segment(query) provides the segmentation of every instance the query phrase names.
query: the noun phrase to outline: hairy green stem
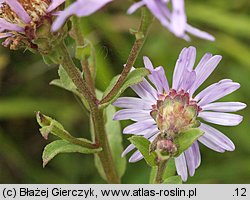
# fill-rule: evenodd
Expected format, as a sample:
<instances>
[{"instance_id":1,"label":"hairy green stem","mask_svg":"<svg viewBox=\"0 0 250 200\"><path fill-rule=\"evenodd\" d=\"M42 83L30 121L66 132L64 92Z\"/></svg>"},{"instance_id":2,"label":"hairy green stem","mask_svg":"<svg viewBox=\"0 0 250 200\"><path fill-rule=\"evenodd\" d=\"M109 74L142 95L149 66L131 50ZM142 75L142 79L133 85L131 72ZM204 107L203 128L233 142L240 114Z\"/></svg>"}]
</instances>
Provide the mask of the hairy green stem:
<instances>
[{"instance_id":1,"label":"hairy green stem","mask_svg":"<svg viewBox=\"0 0 250 200\"><path fill-rule=\"evenodd\" d=\"M98 101L96 98L89 89L88 86L81 76L80 72L77 69L67 50L65 45L64 44L60 46L60 51L62 59L61 63L60 63L68 74L79 91L84 97L87 101L90 107L90 111L93 123L96 143L96 145L102 148L102 151L98 154L108 181L110 183L120 183L120 180L117 174L117 173L112 155L105 130L104 114L104 110L100 108L99 109Z\"/></svg>"},{"instance_id":2,"label":"hairy green stem","mask_svg":"<svg viewBox=\"0 0 250 200\"><path fill-rule=\"evenodd\" d=\"M87 84L83 79L80 72L76 67L71 57L70 56L68 51L64 43L60 45L59 50L61 55L60 56L59 62L65 70L69 76L70 77L80 93L81 93L88 103L90 107L90 109L98 104L98 101L93 93L92 93Z\"/></svg>"},{"instance_id":3,"label":"hairy green stem","mask_svg":"<svg viewBox=\"0 0 250 200\"><path fill-rule=\"evenodd\" d=\"M160 162L159 163L157 167L157 171L154 182L155 184L159 184L163 182L163 177L168 161L168 159Z\"/></svg>"},{"instance_id":4,"label":"hairy green stem","mask_svg":"<svg viewBox=\"0 0 250 200\"><path fill-rule=\"evenodd\" d=\"M79 17L73 16L72 17L72 37L74 38L77 45L77 46L81 46L83 49L85 45L89 45L87 44L85 44L85 39L83 33L81 29L81 25ZM95 94L95 90L94 75L92 75L89 64L88 59L89 58L82 58L81 63L82 68L85 80L90 89L93 94Z\"/></svg>"},{"instance_id":5,"label":"hairy green stem","mask_svg":"<svg viewBox=\"0 0 250 200\"><path fill-rule=\"evenodd\" d=\"M138 56L141 50L147 36L148 30L153 18L152 17L151 13L145 8L143 8L142 11L141 23L139 29L136 33L136 39L130 53L125 66L119 78L116 83L111 90L100 102L100 104L104 104L110 101L117 93L126 79Z\"/></svg>"},{"instance_id":6,"label":"hairy green stem","mask_svg":"<svg viewBox=\"0 0 250 200\"><path fill-rule=\"evenodd\" d=\"M107 180L110 183L120 183L120 179L117 173L112 155L107 136L105 129L104 114L104 110L102 109L96 108L92 113L92 120L94 128L95 134L95 143L101 147L102 147L102 151L98 153L98 155L102 164Z\"/></svg>"}]
</instances>

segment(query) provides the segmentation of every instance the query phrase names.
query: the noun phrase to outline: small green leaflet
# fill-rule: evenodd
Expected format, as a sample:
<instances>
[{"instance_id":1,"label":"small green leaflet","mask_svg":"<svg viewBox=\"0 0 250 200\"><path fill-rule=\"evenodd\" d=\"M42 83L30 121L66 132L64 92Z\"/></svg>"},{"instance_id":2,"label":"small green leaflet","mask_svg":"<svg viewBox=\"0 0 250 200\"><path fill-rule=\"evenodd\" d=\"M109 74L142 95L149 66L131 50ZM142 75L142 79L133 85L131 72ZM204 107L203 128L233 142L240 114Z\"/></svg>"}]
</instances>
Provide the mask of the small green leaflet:
<instances>
[{"instance_id":1,"label":"small green leaflet","mask_svg":"<svg viewBox=\"0 0 250 200\"><path fill-rule=\"evenodd\" d=\"M141 136L133 136L129 138L129 141L136 146L136 147L140 152L143 156L148 165L152 166L156 166L156 161L155 163L156 157L156 153L154 152L150 153L150 141L145 138Z\"/></svg>"},{"instance_id":2,"label":"small green leaflet","mask_svg":"<svg viewBox=\"0 0 250 200\"><path fill-rule=\"evenodd\" d=\"M174 139L174 143L178 146L178 152L173 156L178 157L180 155L192 145L198 138L204 134L204 132L198 128L192 128L188 130L183 132L177 137Z\"/></svg>"}]
</instances>

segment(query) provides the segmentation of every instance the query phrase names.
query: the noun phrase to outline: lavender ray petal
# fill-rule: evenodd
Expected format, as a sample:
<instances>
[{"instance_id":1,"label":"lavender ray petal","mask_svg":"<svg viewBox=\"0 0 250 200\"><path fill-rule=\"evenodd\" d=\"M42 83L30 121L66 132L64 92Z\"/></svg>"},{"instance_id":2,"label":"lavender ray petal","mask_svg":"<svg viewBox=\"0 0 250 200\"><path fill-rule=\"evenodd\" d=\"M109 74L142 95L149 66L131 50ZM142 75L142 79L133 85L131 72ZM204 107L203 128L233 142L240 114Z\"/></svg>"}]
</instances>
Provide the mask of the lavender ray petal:
<instances>
[{"instance_id":1,"label":"lavender ray petal","mask_svg":"<svg viewBox=\"0 0 250 200\"><path fill-rule=\"evenodd\" d=\"M57 17L53 23L51 29L54 32L58 31L63 25L67 19L68 18L76 12L76 10L80 8L78 4L80 3L78 1L72 4L63 11L59 11L61 12L57 13Z\"/></svg>"},{"instance_id":2,"label":"lavender ray petal","mask_svg":"<svg viewBox=\"0 0 250 200\"><path fill-rule=\"evenodd\" d=\"M141 154L139 150L135 151L135 153L130 157L129 161L130 163L134 163L139 161L143 159L143 155Z\"/></svg>"},{"instance_id":3,"label":"lavender ray petal","mask_svg":"<svg viewBox=\"0 0 250 200\"><path fill-rule=\"evenodd\" d=\"M142 1L138 1L140 2L137 2L133 4L132 5L128 10L127 12L128 14L132 14L133 13L141 7L145 5L146 4Z\"/></svg>"},{"instance_id":4,"label":"lavender ray petal","mask_svg":"<svg viewBox=\"0 0 250 200\"><path fill-rule=\"evenodd\" d=\"M0 18L0 28L3 30L1 31L6 30L13 31L22 32L25 30L23 28L15 24L13 24L9 22L8 22L2 18Z\"/></svg>"},{"instance_id":5,"label":"lavender ray petal","mask_svg":"<svg viewBox=\"0 0 250 200\"><path fill-rule=\"evenodd\" d=\"M21 4L16 0L7 0L9 1L4 1L10 6L11 10L12 10L26 23L28 24L32 19L31 18L27 12L25 10Z\"/></svg>"},{"instance_id":6,"label":"lavender ray petal","mask_svg":"<svg viewBox=\"0 0 250 200\"><path fill-rule=\"evenodd\" d=\"M203 111L210 110L210 111L223 112L235 112L243 109L246 108L246 104L245 103L237 102L214 102L216 103L211 103L203 106L201 107Z\"/></svg>"},{"instance_id":7,"label":"lavender ray petal","mask_svg":"<svg viewBox=\"0 0 250 200\"><path fill-rule=\"evenodd\" d=\"M195 69L196 73L201 69L202 69L209 59L212 58L212 54L210 53L205 53L207 54L203 54L205 55L203 56ZM190 90L189 93L191 97L195 91L198 87L197 88L197 84L194 84Z\"/></svg>"},{"instance_id":8,"label":"lavender ray petal","mask_svg":"<svg viewBox=\"0 0 250 200\"><path fill-rule=\"evenodd\" d=\"M158 93L161 93L161 95L163 91L163 87L161 81L158 76L159 72L159 68L154 69L153 65L149 58L145 56L143 57L144 63L144 65L146 69L148 69L151 73L152 74L148 75L149 80L154 84L157 89ZM163 68L163 72L162 71L162 69L160 73L162 73L164 73L163 77L165 74L165 73ZM156 93L156 99L157 97L157 91Z\"/></svg>"},{"instance_id":9,"label":"lavender ray petal","mask_svg":"<svg viewBox=\"0 0 250 200\"><path fill-rule=\"evenodd\" d=\"M170 30L171 28L169 20L166 15L166 13L169 13L169 9L165 6L162 6L162 2L160 1L144 0L143 0L146 5L151 12L161 23L161 24Z\"/></svg>"},{"instance_id":10,"label":"lavender ray petal","mask_svg":"<svg viewBox=\"0 0 250 200\"><path fill-rule=\"evenodd\" d=\"M117 99L113 104L113 105L117 107L124 108L137 109L150 110L152 109L152 105L151 102L144 99L142 99L134 97L121 97Z\"/></svg>"},{"instance_id":11,"label":"lavender ray petal","mask_svg":"<svg viewBox=\"0 0 250 200\"><path fill-rule=\"evenodd\" d=\"M157 126L158 125L152 125L152 126L146 129L145 130L138 133L133 134L136 135L141 135L147 138L148 138L157 133L158 131L159 133L159 130Z\"/></svg>"},{"instance_id":12,"label":"lavender ray petal","mask_svg":"<svg viewBox=\"0 0 250 200\"><path fill-rule=\"evenodd\" d=\"M195 158L195 168L198 168L201 162L201 156L198 142L196 140L193 145L191 147L193 151Z\"/></svg>"},{"instance_id":13,"label":"lavender ray petal","mask_svg":"<svg viewBox=\"0 0 250 200\"><path fill-rule=\"evenodd\" d=\"M121 156L123 157L133 150L134 149L136 148L135 145L131 144L123 151Z\"/></svg>"},{"instance_id":14,"label":"lavender ray petal","mask_svg":"<svg viewBox=\"0 0 250 200\"><path fill-rule=\"evenodd\" d=\"M195 155L194 155L192 147L190 147L184 152L186 161L188 168L190 177L191 175L192 177L195 173L196 166L195 165Z\"/></svg>"},{"instance_id":15,"label":"lavender ray petal","mask_svg":"<svg viewBox=\"0 0 250 200\"><path fill-rule=\"evenodd\" d=\"M65 2L65 0L52 0L52 2L49 6L47 10L47 12L51 12L52 11Z\"/></svg>"},{"instance_id":16,"label":"lavender ray petal","mask_svg":"<svg viewBox=\"0 0 250 200\"><path fill-rule=\"evenodd\" d=\"M74 14L80 17L88 16L92 14L101 8L108 3L112 1L113 0L101 0L103 1L97 0L89 0L81 1L83 0L79 0L73 3L63 11L62 11L56 19L52 26L52 31L57 31L65 22L67 18Z\"/></svg>"},{"instance_id":17,"label":"lavender ray petal","mask_svg":"<svg viewBox=\"0 0 250 200\"><path fill-rule=\"evenodd\" d=\"M186 68L190 71L192 71L196 60L196 48L192 46L191 46L187 49L189 49L187 57L187 61Z\"/></svg>"},{"instance_id":18,"label":"lavender ray petal","mask_svg":"<svg viewBox=\"0 0 250 200\"><path fill-rule=\"evenodd\" d=\"M155 124L155 121L152 119L148 120L146 120L141 122L137 122L130 125L125 128L124 127L123 133L126 134L139 134L140 132L145 130Z\"/></svg>"},{"instance_id":19,"label":"lavender ray petal","mask_svg":"<svg viewBox=\"0 0 250 200\"><path fill-rule=\"evenodd\" d=\"M149 70L150 72L154 70L154 69L153 65L151 61L147 56L143 56L143 60L145 68Z\"/></svg>"},{"instance_id":20,"label":"lavender ray petal","mask_svg":"<svg viewBox=\"0 0 250 200\"><path fill-rule=\"evenodd\" d=\"M187 70L185 70L185 76L183 77L181 89L185 90L183 91L188 91L194 83L196 79L196 75L195 71L191 71L191 72Z\"/></svg>"},{"instance_id":21,"label":"lavender ray petal","mask_svg":"<svg viewBox=\"0 0 250 200\"><path fill-rule=\"evenodd\" d=\"M150 116L150 111L148 110L131 109L122 109L115 113L114 118L113 116L113 120L126 120L130 119L134 121L141 121L145 120L152 119L151 114Z\"/></svg>"},{"instance_id":22,"label":"lavender ray petal","mask_svg":"<svg viewBox=\"0 0 250 200\"><path fill-rule=\"evenodd\" d=\"M191 26L192 25L186 24L186 31L191 34L200 38L212 41L216 41L215 40L214 36L213 36L210 34L206 32L200 30L196 28Z\"/></svg>"},{"instance_id":23,"label":"lavender ray petal","mask_svg":"<svg viewBox=\"0 0 250 200\"><path fill-rule=\"evenodd\" d=\"M224 153L225 151L226 150L217 145L212 141L207 138L205 134L199 138L198 141L202 143L204 145L213 150L217 152Z\"/></svg>"},{"instance_id":24,"label":"lavender ray petal","mask_svg":"<svg viewBox=\"0 0 250 200\"><path fill-rule=\"evenodd\" d=\"M205 132L202 137L206 138L206 139L212 143L213 143L221 148L226 150L229 151L233 151L235 150L235 146L231 140L226 136L218 130L210 126L203 123L202 122L199 128L203 131Z\"/></svg>"},{"instance_id":25,"label":"lavender ray petal","mask_svg":"<svg viewBox=\"0 0 250 200\"><path fill-rule=\"evenodd\" d=\"M231 93L240 88L240 84L239 83L231 82L223 82L225 83L220 83L214 88L201 99L198 103L199 106L203 106L219 99Z\"/></svg>"},{"instance_id":26,"label":"lavender ray petal","mask_svg":"<svg viewBox=\"0 0 250 200\"><path fill-rule=\"evenodd\" d=\"M144 78L142 82L138 84L140 84L153 98L154 99L156 100L158 96L157 97L158 94L154 87Z\"/></svg>"},{"instance_id":27,"label":"lavender ray petal","mask_svg":"<svg viewBox=\"0 0 250 200\"><path fill-rule=\"evenodd\" d=\"M216 88L218 88L216 87L223 83L229 83L233 81L229 79L224 79L220 81L209 86L203 90L195 96L194 100L198 101L205 97L206 95Z\"/></svg>"},{"instance_id":28,"label":"lavender ray petal","mask_svg":"<svg viewBox=\"0 0 250 200\"><path fill-rule=\"evenodd\" d=\"M218 112L212 112L204 111L206 112L202 112L197 116L200 117L204 120L208 122L220 125L227 126L235 126L241 123L243 119L243 117L239 115L235 114L226 113Z\"/></svg>"},{"instance_id":29,"label":"lavender ray petal","mask_svg":"<svg viewBox=\"0 0 250 200\"><path fill-rule=\"evenodd\" d=\"M178 175L180 175L182 179L184 182L187 181L188 176L187 169L186 159L185 158L184 153L182 153L179 157L175 158L175 162L176 168Z\"/></svg>"},{"instance_id":30,"label":"lavender ray petal","mask_svg":"<svg viewBox=\"0 0 250 200\"><path fill-rule=\"evenodd\" d=\"M174 34L179 37L180 37L184 34L187 21L187 18L185 13L185 9L184 0L174 0L176 1L172 1L172 6L173 8L171 16L171 29Z\"/></svg>"},{"instance_id":31,"label":"lavender ray petal","mask_svg":"<svg viewBox=\"0 0 250 200\"><path fill-rule=\"evenodd\" d=\"M172 88L176 90L178 89L179 83L181 80L185 65L185 61L187 53L187 48L183 48L176 63L174 70L172 85Z\"/></svg>"},{"instance_id":32,"label":"lavender ray petal","mask_svg":"<svg viewBox=\"0 0 250 200\"><path fill-rule=\"evenodd\" d=\"M156 99L146 90L145 89L141 84L140 82L139 84L130 86L133 91L141 98L144 100L144 99L152 103L150 104L153 105L156 103Z\"/></svg>"},{"instance_id":33,"label":"lavender ray petal","mask_svg":"<svg viewBox=\"0 0 250 200\"><path fill-rule=\"evenodd\" d=\"M78 6L80 6L76 11L74 14L75 14L79 17L88 16L92 14L103 7L104 6L112 1L113 0L101 0L103 1L97 0L87 0L81 1L83 0L79 0L74 4L78 4Z\"/></svg>"},{"instance_id":34,"label":"lavender ray petal","mask_svg":"<svg viewBox=\"0 0 250 200\"><path fill-rule=\"evenodd\" d=\"M199 88L202 83L208 78L215 69L219 63L222 58L221 56L217 55L216 55L211 58L205 63L197 66L195 70L196 74L196 79L194 84L193 85L192 89L192 93L198 88Z\"/></svg>"},{"instance_id":35,"label":"lavender ray petal","mask_svg":"<svg viewBox=\"0 0 250 200\"><path fill-rule=\"evenodd\" d=\"M156 86L158 86L157 88L159 93L162 93L164 88L164 90L167 94L169 91L169 86L167 78L165 74L165 71L163 67L161 66L157 67L152 73L152 76L157 82Z\"/></svg>"},{"instance_id":36,"label":"lavender ray petal","mask_svg":"<svg viewBox=\"0 0 250 200\"><path fill-rule=\"evenodd\" d=\"M186 49L183 49L177 61L176 66L174 71L173 82L173 89L177 90L177 91L181 89L181 87L185 81L183 80L187 80L189 75L189 74L184 73L189 69L187 68L193 68L193 64L195 61L196 50L194 47L190 46L190 47L185 50Z\"/></svg>"}]
</instances>

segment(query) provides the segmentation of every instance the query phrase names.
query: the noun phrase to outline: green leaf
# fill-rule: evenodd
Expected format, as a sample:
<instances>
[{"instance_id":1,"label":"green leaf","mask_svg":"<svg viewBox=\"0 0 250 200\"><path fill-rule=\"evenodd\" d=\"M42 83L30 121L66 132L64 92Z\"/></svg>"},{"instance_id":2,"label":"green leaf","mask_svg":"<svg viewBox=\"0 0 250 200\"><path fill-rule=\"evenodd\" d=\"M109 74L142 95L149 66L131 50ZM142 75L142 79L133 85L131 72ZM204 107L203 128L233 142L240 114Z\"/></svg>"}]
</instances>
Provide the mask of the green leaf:
<instances>
[{"instance_id":1,"label":"green leaf","mask_svg":"<svg viewBox=\"0 0 250 200\"><path fill-rule=\"evenodd\" d=\"M115 121L113 120L113 116L116 111L114 107L114 106L111 105L106 108L105 112L106 116L106 122L105 127L112 154L115 164L117 172L119 177L121 177L124 175L126 168L126 159L121 157L122 151L123 153L122 139L120 122L119 121ZM99 173L104 180L106 180L106 177L101 163L99 158L96 154L95 157L95 165ZM92 137L94 137L94 132L92 122L91 124L91 129ZM97 92L98 95L101 92Z\"/></svg>"},{"instance_id":2,"label":"green leaf","mask_svg":"<svg viewBox=\"0 0 250 200\"><path fill-rule=\"evenodd\" d=\"M83 147L79 145L69 143L68 141L62 140L57 140L53 142L52 142L45 147L43 153L42 157L43 163L43 167L45 167L49 161L53 159L54 157L60 153L77 153L88 154L97 153L101 151L101 148L95 149L91 149Z\"/></svg>"},{"instance_id":3,"label":"green leaf","mask_svg":"<svg viewBox=\"0 0 250 200\"><path fill-rule=\"evenodd\" d=\"M148 165L152 166L156 166L155 159L156 161L156 153L154 152L150 153L149 149L150 147L150 141L145 138L141 136L133 136L129 138L129 141L136 146L136 147L140 152L143 156Z\"/></svg>"},{"instance_id":4,"label":"green leaf","mask_svg":"<svg viewBox=\"0 0 250 200\"><path fill-rule=\"evenodd\" d=\"M105 97L111 90L117 81L119 79L120 75L116 75L118 76L113 77L110 83L106 89L103 94L103 97Z\"/></svg>"},{"instance_id":5,"label":"green leaf","mask_svg":"<svg viewBox=\"0 0 250 200\"><path fill-rule=\"evenodd\" d=\"M192 128L188 130L183 132L177 137L174 139L174 143L177 144L178 148L178 152L173 156L177 157L190 147L198 138L204 134L204 132L198 128Z\"/></svg>"},{"instance_id":6,"label":"green leaf","mask_svg":"<svg viewBox=\"0 0 250 200\"><path fill-rule=\"evenodd\" d=\"M164 180L163 183L164 184L182 184L182 180L180 176L174 176L170 177Z\"/></svg>"},{"instance_id":7,"label":"green leaf","mask_svg":"<svg viewBox=\"0 0 250 200\"><path fill-rule=\"evenodd\" d=\"M76 87L70 78L67 73L61 65L60 65L58 70L58 74L60 78L59 80L57 79L51 82L50 84L55 85L59 87L63 88L74 93L78 94L76 90Z\"/></svg>"},{"instance_id":8,"label":"green leaf","mask_svg":"<svg viewBox=\"0 0 250 200\"><path fill-rule=\"evenodd\" d=\"M67 73L61 65L60 65L58 70L58 74L60 78L61 79L56 79L50 82L50 84L58 87L62 88L71 92L80 98L85 107L89 110L89 107L87 102L83 96L78 92L76 87L70 78Z\"/></svg>"},{"instance_id":9,"label":"green leaf","mask_svg":"<svg viewBox=\"0 0 250 200\"><path fill-rule=\"evenodd\" d=\"M116 100L126 89L132 85L138 84L138 83L142 82L144 77L148 75L150 72L145 68L138 68L134 70L130 72L130 73L123 84L120 89L113 94L113 98L108 102L102 105L105 106L106 106L110 104ZM103 95L104 98L109 92L110 92L117 81L120 75L115 77L114 77L110 83L110 84L105 91Z\"/></svg>"}]
</instances>

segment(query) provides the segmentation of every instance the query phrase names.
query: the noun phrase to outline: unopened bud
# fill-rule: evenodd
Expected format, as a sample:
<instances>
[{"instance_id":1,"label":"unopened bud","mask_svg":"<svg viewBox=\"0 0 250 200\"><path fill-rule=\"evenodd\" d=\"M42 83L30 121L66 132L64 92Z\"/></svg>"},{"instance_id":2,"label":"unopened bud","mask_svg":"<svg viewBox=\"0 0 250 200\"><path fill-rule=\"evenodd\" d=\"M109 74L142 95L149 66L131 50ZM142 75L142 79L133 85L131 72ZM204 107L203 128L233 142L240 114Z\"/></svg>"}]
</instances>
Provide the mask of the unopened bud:
<instances>
[{"instance_id":1,"label":"unopened bud","mask_svg":"<svg viewBox=\"0 0 250 200\"><path fill-rule=\"evenodd\" d=\"M167 140L162 139L164 140L159 140L157 143L157 150L159 150L161 152L165 152L170 154L174 154L177 150L177 148L175 144L173 143L172 139L165 139Z\"/></svg>"}]
</instances>

